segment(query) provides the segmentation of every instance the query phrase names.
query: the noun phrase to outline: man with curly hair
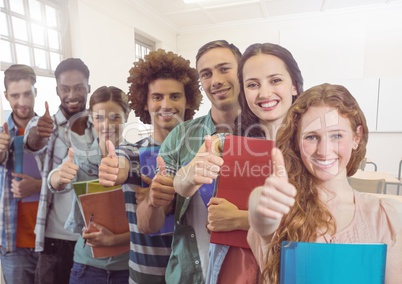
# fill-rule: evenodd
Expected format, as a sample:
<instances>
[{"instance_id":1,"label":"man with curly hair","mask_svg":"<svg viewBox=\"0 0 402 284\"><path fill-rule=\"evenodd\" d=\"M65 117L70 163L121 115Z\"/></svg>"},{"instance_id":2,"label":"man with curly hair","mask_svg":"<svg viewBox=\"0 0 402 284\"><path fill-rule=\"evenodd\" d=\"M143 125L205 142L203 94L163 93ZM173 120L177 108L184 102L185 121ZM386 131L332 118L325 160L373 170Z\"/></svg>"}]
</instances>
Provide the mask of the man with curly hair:
<instances>
[{"instance_id":1,"label":"man with curly hair","mask_svg":"<svg viewBox=\"0 0 402 284\"><path fill-rule=\"evenodd\" d=\"M106 186L122 184L125 194L126 208L130 225L130 283L165 283L165 272L171 251L172 234L151 236L142 233L139 228L148 226L147 230L156 231L163 225L166 215L172 214L172 202L174 198L173 177L167 176L164 170L164 161L158 158L159 171L152 180L140 174L139 159L139 149L144 147L159 146L174 127L183 121L191 119L201 103L202 97L199 86L197 70L190 67L189 61L176 54L160 49L148 54L144 59L134 63L134 67L130 69L128 80L130 87L128 94L131 108L135 111L136 116L144 123L153 125L153 130L150 136L133 144L122 144L115 149L108 143L109 156L103 159L99 168L99 175L100 183ZM141 180L149 185L148 189L140 187ZM146 215L139 215L142 211ZM146 210L141 210L142 206Z\"/></svg>"},{"instance_id":2,"label":"man with curly hair","mask_svg":"<svg viewBox=\"0 0 402 284\"><path fill-rule=\"evenodd\" d=\"M238 98L240 91L240 84L237 76L238 64L241 54L238 48L224 40L216 40L207 43L200 48L196 56L196 66L202 87L212 105L210 112L206 115L181 124L168 135L162 145L159 152L165 163L167 172L174 177L174 188L176 192L175 227L172 244L172 251L166 272L166 283L230 283L234 282L225 282L229 273L232 279L244 270L241 266L241 256L232 254L237 248L229 250L229 246L210 244L210 231L219 232L223 231L242 230L247 231L249 227L247 211L238 209L235 205L222 198L213 197L212 178L217 178L216 165L216 160L222 159L212 154L212 149L208 149L204 143L205 136L221 133L232 133L235 126L235 119L240 113ZM234 265L229 264L228 260L233 260ZM253 257L250 250L249 255Z\"/></svg>"}]
</instances>

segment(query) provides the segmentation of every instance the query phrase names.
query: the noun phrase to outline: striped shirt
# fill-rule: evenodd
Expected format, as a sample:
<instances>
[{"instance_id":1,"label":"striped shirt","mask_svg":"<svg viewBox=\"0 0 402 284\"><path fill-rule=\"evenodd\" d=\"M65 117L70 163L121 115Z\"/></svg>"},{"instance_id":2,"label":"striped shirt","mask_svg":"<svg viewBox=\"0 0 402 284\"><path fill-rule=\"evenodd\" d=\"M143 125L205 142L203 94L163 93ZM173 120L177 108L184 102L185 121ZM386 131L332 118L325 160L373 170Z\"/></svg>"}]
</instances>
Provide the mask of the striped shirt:
<instances>
[{"instance_id":1,"label":"striped shirt","mask_svg":"<svg viewBox=\"0 0 402 284\"><path fill-rule=\"evenodd\" d=\"M130 174L126 182L123 186L126 204L126 210L129 222L130 232L130 254L129 258L130 283L165 283L165 271L170 256L172 235L159 235L153 236L142 234L137 227L137 221L136 210L137 206L133 187L141 185L139 157L139 148L154 146L160 146L157 142L150 137L138 141L134 144L121 144L116 149L117 156L124 156L130 163Z\"/></svg>"}]
</instances>

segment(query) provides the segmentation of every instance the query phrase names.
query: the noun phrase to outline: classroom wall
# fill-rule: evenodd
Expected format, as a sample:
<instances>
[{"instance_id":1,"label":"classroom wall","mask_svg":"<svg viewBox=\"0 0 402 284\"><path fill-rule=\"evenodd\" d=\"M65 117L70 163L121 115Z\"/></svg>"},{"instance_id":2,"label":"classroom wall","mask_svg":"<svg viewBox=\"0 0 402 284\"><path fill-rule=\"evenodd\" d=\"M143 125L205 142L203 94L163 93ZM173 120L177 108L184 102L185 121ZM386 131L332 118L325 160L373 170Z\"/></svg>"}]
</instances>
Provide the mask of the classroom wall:
<instances>
[{"instance_id":1,"label":"classroom wall","mask_svg":"<svg viewBox=\"0 0 402 284\"><path fill-rule=\"evenodd\" d=\"M128 1L92 0L72 0L70 3L70 12L72 47L72 55L82 58L89 67L91 72L90 82L92 87L92 91L103 85L113 85L118 87L125 91L128 91L128 84L126 83L129 69L133 66L135 55L134 43L135 39L135 32L143 34L156 42L156 47L176 51L177 49L176 31L167 25L160 22L157 17L150 14L145 10L139 10L130 5ZM126 139L133 142L137 141L140 137L138 131L144 129L143 124L138 124L138 120L132 111L125 129L124 135Z\"/></svg>"},{"instance_id":2,"label":"classroom wall","mask_svg":"<svg viewBox=\"0 0 402 284\"><path fill-rule=\"evenodd\" d=\"M126 1L88 0L73 0L70 5L72 22L73 53L85 59L91 69L91 83L93 88L105 84L114 84L127 91L126 79L134 57L134 32L139 31L154 38L158 47L177 52L195 64L195 55L201 45L211 40L222 38L234 43L243 51L251 44L257 42L271 42L281 44L292 52L299 64L305 80L305 88L324 82L347 84L353 93L359 96L359 102L369 118L371 132L366 156L378 165L378 170L388 172L397 175L399 161L402 157L402 132L379 132L375 130L376 118L372 119L377 101L373 102L376 95L374 88L380 78L402 78L402 22L400 18L402 6L389 4L386 8L347 10L330 13L309 14L279 18L264 22L243 23L185 30L178 32L145 9L135 8ZM402 105L402 93L393 104L381 104L385 111L390 108L391 123L402 125L401 121L392 118L402 114L395 109ZM137 130L142 127L131 114L127 128L126 137L133 142L139 138ZM210 108L209 102L205 96L197 117L206 114ZM101 30L101 33L95 33L94 29Z\"/></svg>"},{"instance_id":3,"label":"classroom wall","mask_svg":"<svg viewBox=\"0 0 402 284\"><path fill-rule=\"evenodd\" d=\"M176 52L188 59L195 65L195 56L199 47L209 41L216 39L225 39L236 44L242 52L251 44L257 42L268 42L279 43L290 50L300 65L305 81L305 88L324 82L348 84L353 94L358 94L361 106L372 119L371 112L375 111L371 100L376 96L374 88L380 79L394 78L394 82L402 82L402 22L399 17L402 13L402 5L389 5L383 9L362 9L320 14L311 14L272 19L265 22L243 23L177 31L147 10L132 6L128 1L90 0L69 0L72 42L71 56L82 58L88 65L91 71L91 81L92 91L102 85L114 85L126 91L128 87L126 80L134 59L134 33L138 31L155 40L158 47ZM402 156L402 132L378 131L371 127L370 137L366 156L378 165L378 170L388 172L397 175L398 164ZM399 109L402 104L402 95L397 94L401 91L396 87L395 104L391 99L381 106L384 112L388 114L390 123L402 126L401 120L397 119L402 113ZM131 113L125 134L128 140L135 141L140 137L138 131L142 127ZM43 101L52 97L56 109L59 102L57 96L41 93L39 86L36 110L39 114L43 113ZM196 117L206 114L210 108L209 100L205 97ZM376 121L369 118L369 125L375 125Z\"/></svg>"},{"instance_id":4,"label":"classroom wall","mask_svg":"<svg viewBox=\"0 0 402 284\"><path fill-rule=\"evenodd\" d=\"M251 43L262 42L270 42L279 44L289 49L298 62L305 81L305 89L314 85L325 82L343 84L356 96L368 119L371 131L367 151L367 157L378 165L378 170L388 172L396 176L400 159L402 159L402 114L399 110L402 104L402 91L397 86L402 83L402 22L399 17L402 13L402 5L398 4L381 9L364 9L339 11L331 13L309 14L270 20L263 23L240 23L236 25L222 25L211 28L201 29L192 29L181 31L178 37L178 52L193 62L198 48L203 44L214 39L225 39L237 45L243 52ZM392 81L391 98L388 89L380 100L378 106L378 85L381 80L385 82ZM377 116L377 105L382 112ZM400 131L387 131L397 127ZM206 113L208 106L201 112ZM376 122L379 118L381 123Z\"/></svg>"}]
</instances>

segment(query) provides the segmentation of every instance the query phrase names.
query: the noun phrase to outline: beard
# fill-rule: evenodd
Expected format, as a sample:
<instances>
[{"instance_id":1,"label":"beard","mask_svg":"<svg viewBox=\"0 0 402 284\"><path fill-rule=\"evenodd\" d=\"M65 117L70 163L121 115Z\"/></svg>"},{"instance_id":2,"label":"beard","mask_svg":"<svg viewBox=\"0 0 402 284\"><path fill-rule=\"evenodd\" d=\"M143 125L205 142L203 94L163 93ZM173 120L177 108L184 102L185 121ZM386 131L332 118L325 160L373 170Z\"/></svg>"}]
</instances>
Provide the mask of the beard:
<instances>
[{"instance_id":1,"label":"beard","mask_svg":"<svg viewBox=\"0 0 402 284\"><path fill-rule=\"evenodd\" d=\"M71 111L66 107L62 105L60 107L63 113L68 120L70 118L76 114L81 112L85 110L85 105L84 105L77 111L71 112L73 111Z\"/></svg>"}]
</instances>

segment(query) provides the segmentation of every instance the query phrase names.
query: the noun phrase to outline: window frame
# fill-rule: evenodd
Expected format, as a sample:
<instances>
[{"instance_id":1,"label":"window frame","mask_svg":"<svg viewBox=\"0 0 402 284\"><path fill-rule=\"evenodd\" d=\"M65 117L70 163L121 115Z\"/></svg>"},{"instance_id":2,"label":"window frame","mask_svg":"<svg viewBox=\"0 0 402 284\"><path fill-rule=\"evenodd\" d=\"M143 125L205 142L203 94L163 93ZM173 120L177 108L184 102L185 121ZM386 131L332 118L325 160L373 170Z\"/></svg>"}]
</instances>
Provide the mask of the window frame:
<instances>
[{"instance_id":1,"label":"window frame","mask_svg":"<svg viewBox=\"0 0 402 284\"><path fill-rule=\"evenodd\" d=\"M26 46L29 51L29 63L23 62L33 68L37 76L50 77L54 77L54 70L59 63L70 55L71 47L71 43L69 23L69 12L68 1L58 0L34 0L40 3L42 18L41 20L31 18L29 11L30 7L30 0L21 0L24 11L24 15L11 10L10 2L14 0L0 0L4 3L1 12L5 14L7 25L7 34L0 33L1 40L10 43L11 62L1 61L1 70L5 70L13 64L22 63L18 58L17 51L17 45ZM19 39L15 37L15 31L13 19L18 19L26 22L27 40ZM46 23L46 5L56 10L56 15L57 27L49 27ZM35 43L32 30L32 25L37 25L44 29L43 37L44 41L43 45ZM59 48L53 48L50 43L48 33L50 30L59 34ZM38 67L37 58L35 54L35 50L43 51L45 55L45 67ZM59 55L58 61L52 61L51 54Z\"/></svg>"}]
</instances>

